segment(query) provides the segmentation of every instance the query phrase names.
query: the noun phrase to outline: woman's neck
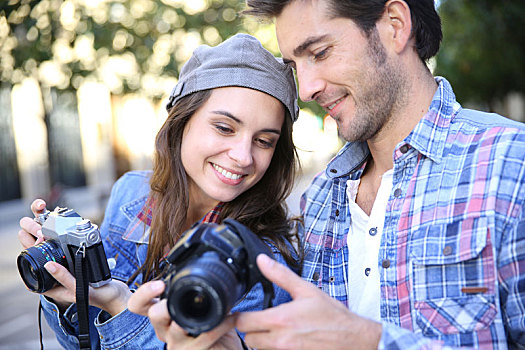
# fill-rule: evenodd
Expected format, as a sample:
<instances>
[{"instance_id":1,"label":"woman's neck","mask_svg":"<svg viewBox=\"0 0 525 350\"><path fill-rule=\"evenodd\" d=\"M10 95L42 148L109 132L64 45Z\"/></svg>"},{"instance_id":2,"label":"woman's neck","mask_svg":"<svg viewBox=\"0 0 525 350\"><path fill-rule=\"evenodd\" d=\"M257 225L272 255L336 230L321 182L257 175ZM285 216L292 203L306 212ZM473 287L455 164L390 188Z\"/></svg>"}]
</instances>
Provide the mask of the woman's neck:
<instances>
[{"instance_id":1,"label":"woman's neck","mask_svg":"<svg viewBox=\"0 0 525 350\"><path fill-rule=\"evenodd\" d=\"M189 229L193 224L201 219L210 211L218 205L219 201L210 200L210 198L202 199L204 198L196 198L190 194L190 198L185 227L184 226L184 230Z\"/></svg>"}]
</instances>

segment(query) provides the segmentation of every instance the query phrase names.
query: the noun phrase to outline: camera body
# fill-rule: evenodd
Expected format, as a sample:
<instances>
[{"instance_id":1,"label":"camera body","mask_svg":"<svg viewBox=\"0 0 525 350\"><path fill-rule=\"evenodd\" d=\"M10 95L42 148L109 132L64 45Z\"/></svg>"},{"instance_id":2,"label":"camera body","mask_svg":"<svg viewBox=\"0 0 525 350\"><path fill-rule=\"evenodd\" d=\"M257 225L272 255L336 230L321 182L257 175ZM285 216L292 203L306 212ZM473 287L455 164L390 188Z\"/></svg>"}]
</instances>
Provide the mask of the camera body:
<instances>
[{"instance_id":1,"label":"camera body","mask_svg":"<svg viewBox=\"0 0 525 350\"><path fill-rule=\"evenodd\" d=\"M258 254L263 253L273 258L272 253L268 246L246 227L233 219L226 219L223 224L198 224L189 229L167 255L164 260L163 279L166 285L165 291L161 297L167 299L168 310L172 319L190 334L194 336L212 329L221 323L228 314L233 306L243 298L255 284L261 282L264 292L264 308L271 306L271 301L274 295L273 284L264 277L259 270L255 261Z\"/></svg>"},{"instance_id":2,"label":"camera body","mask_svg":"<svg viewBox=\"0 0 525 350\"><path fill-rule=\"evenodd\" d=\"M87 280L92 287L99 287L111 281L111 276L98 227L89 220L81 217L78 213L71 209L57 207L54 211L41 214L34 219L42 225L42 231L45 241L21 252L17 259L19 272L27 288L34 292L42 293L52 288L58 283L47 271L43 266L49 261L55 261L66 267L75 277L74 258L78 251L84 254L83 263L87 263Z\"/></svg>"}]
</instances>

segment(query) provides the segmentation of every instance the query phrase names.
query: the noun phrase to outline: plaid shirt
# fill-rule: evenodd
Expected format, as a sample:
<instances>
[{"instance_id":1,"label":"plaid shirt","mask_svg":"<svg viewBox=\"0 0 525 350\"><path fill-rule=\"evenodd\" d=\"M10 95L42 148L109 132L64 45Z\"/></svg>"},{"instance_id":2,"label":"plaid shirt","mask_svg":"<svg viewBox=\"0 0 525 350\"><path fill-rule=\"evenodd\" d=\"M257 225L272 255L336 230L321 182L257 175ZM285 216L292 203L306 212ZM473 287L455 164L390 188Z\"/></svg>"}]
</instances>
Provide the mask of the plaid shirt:
<instances>
[{"instance_id":1,"label":"plaid shirt","mask_svg":"<svg viewBox=\"0 0 525 350\"><path fill-rule=\"evenodd\" d=\"M380 348L408 349L461 346L483 348L525 347L525 126L497 115L463 109L456 101L450 85L444 78L436 77L439 86L428 111L409 136L397 145L393 155L394 165L393 186L387 206L384 228L378 258L381 292L380 310L383 329ZM313 283L334 298L346 304L351 295L347 293L348 256L347 235L351 220L346 192L346 180L359 178L362 174L369 152L365 143L347 143L328 165L326 171L317 175L301 199L301 209L305 222L305 260L302 277Z\"/></svg>"}]
</instances>

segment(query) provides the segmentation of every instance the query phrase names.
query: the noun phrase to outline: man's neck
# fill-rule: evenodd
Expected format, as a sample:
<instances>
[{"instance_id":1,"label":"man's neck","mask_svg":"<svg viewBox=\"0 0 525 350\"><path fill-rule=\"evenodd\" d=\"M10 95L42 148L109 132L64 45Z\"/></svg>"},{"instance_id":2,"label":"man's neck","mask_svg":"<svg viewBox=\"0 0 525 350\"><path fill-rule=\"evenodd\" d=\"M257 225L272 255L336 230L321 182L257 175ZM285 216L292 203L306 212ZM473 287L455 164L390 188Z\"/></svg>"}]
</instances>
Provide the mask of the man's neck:
<instances>
[{"instance_id":1,"label":"man's neck","mask_svg":"<svg viewBox=\"0 0 525 350\"><path fill-rule=\"evenodd\" d=\"M409 135L415 127L427 112L433 97L437 88L437 84L429 71L423 66L418 74L414 73L409 85L405 101L397 106L396 110L393 110L392 115L387 124L371 139L367 141L374 163L375 173L380 175L393 167L393 153L396 145Z\"/></svg>"},{"instance_id":2,"label":"man's neck","mask_svg":"<svg viewBox=\"0 0 525 350\"><path fill-rule=\"evenodd\" d=\"M425 71L421 71L418 75L413 75L407 87L407 98L403 102L398 104L387 124L371 139L367 140L371 155L361 179L356 202L369 216L381 182L382 175L389 170L393 168L393 153L397 144L406 138L427 112L433 97L437 88L437 84L432 76L425 66Z\"/></svg>"}]
</instances>

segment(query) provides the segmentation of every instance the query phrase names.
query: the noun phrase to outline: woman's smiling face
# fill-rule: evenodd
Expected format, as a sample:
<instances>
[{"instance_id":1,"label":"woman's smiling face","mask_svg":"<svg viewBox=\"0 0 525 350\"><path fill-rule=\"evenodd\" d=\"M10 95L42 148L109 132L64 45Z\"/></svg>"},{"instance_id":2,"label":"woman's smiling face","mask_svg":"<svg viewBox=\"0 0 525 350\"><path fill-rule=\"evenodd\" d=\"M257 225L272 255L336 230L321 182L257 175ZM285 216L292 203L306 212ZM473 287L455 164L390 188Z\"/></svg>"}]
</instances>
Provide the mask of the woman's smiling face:
<instances>
[{"instance_id":1,"label":"woman's smiling face","mask_svg":"<svg viewBox=\"0 0 525 350\"><path fill-rule=\"evenodd\" d=\"M219 202L231 201L257 183L264 175L271 161L281 130L285 115L285 109L281 102L268 94L253 89L238 87L224 87L212 90L210 97L194 114L184 128L181 150L182 163L188 176L190 201L211 208Z\"/></svg>"}]
</instances>

